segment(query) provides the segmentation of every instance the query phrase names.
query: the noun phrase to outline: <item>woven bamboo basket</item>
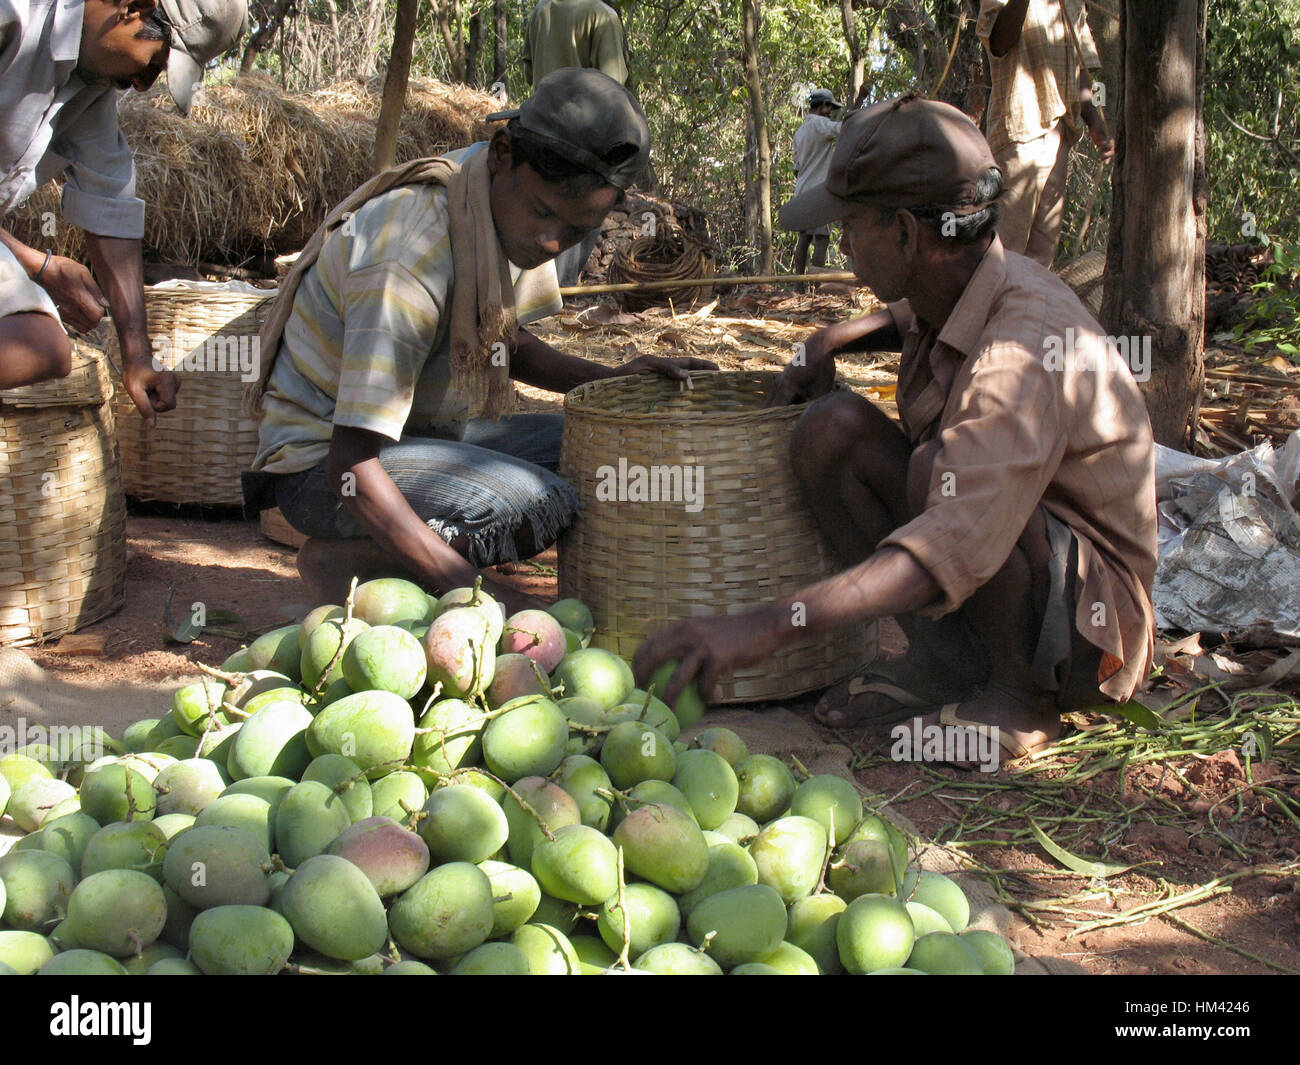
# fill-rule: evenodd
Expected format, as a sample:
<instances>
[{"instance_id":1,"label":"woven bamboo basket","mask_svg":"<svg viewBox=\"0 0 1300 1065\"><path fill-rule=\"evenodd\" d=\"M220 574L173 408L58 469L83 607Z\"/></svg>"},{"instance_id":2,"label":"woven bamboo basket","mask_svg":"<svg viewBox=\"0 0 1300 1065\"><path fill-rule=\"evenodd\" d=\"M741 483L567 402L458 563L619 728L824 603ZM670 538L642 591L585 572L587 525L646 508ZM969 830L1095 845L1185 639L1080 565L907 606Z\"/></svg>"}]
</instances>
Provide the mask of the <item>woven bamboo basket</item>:
<instances>
[{"instance_id":1,"label":"woven bamboo basket","mask_svg":"<svg viewBox=\"0 0 1300 1065\"><path fill-rule=\"evenodd\" d=\"M174 290L146 290L149 332L160 364L176 371L180 384L177 409L160 416L155 429L149 430L119 381L113 395L126 495L139 499L224 506L242 506L241 473L250 468L258 447L258 421L242 412L242 390L259 365L257 337L275 292L262 295ZM106 348L120 367L120 350L115 332L110 330Z\"/></svg>"},{"instance_id":2,"label":"woven bamboo basket","mask_svg":"<svg viewBox=\"0 0 1300 1065\"><path fill-rule=\"evenodd\" d=\"M1106 254L1105 249L1094 249L1085 253L1064 266L1058 272L1058 276L1072 289L1094 317L1099 316L1102 302Z\"/></svg>"},{"instance_id":3,"label":"woven bamboo basket","mask_svg":"<svg viewBox=\"0 0 1300 1065\"><path fill-rule=\"evenodd\" d=\"M630 659L648 633L679 617L737 613L780 598L837 571L796 485L789 459L790 436L804 406L763 409L764 396L776 373L691 373L691 387L654 375L624 377L584 384L566 396L561 473L577 487L583 513L559 543L559 594L580 599L591 608L597 625L593 643ZM720 702L756 702L790 697L834 684L876 654L876 626L871 624L790 643L765 663L739 670L719 687ZM682 477L653 477L658 491L638 491L634 467L682 467ZM621 468L627 492L616 491ZM686 469L697 471L688 484Z\"/></svg>"},{"instance_id":4,"label":"woven bamboo basket","mask_svg":"<svg viewBox=\"0 0 1300 1065\"><path fill-rule=\"evenodd\" d=\"M53 640L105 617L121 607L125 599L125 503L110 398L112 386L104 356L78 345L74 351L72 372L67 378L0 392L0 645L25 646Z\"/></svg>"}]
</instances>

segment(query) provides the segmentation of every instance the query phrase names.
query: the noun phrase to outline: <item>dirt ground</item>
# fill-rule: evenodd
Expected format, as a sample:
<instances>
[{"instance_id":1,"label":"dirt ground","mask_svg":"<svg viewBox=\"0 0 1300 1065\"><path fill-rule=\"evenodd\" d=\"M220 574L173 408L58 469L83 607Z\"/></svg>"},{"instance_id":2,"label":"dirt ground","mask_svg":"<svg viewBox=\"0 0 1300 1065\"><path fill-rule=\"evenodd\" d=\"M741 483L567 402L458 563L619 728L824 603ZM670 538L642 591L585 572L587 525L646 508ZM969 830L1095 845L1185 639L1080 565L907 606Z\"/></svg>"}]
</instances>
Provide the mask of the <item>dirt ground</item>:
<instances>
[{"instance_id":1,"label":"dirt ground","mask_svg":"<svg viewBox=\"0 0 1300 1065\"><path fill-rule=\"evenodd\" d=\"M858 755L856 777L866 795L906 816L924 838L952 846L1019 916L1012 940L1028 955L1068 959L1092 974L1262 974L1280 970L1300 973L1300 827L1286 798L1300 799L1300 777L1286 773L1281 759L1244 765L1234 749L1109 767L1087 777L1058 758L1043 768L1009 766L992 775L890 761L888 735L824 732L827 739L848 743ZM218 664L254 633L297 619L312 606L296 576L294 551L262 537L258 525L237 515L210 515L155 504L133 506L128 523L127 602L121 611L55 644L24 652L66 688L84 694L85 723L103 724L116 734L131 721L165 712L172 688L195 674L195 662ZM642 350L705 354L731 368L773 363L772 353L785 353L822 310L815 296L801 304L803 323L786 326L769 305L761 322L737 327L744 308L731 303L727 320L684 332L672 318L622 322L614 316L595 330L565 316L552 329L579 342L584 354L614 362ZM209 628L186 646L165 642L164 610L170 596L172 627L196 604L236 613L240 620ZM1207 899L1140 922L1093 928L1089 924L1208 884ZM1102 878L1071 872L1033 838L1031 818L1072 855L1134 868ZM556 596L554 551L502 571L505 578L541 596ZM890 400L888 367L865 361L849 369L850 383L879 400ZM905 644L898 628L887 622L881 635L884 651L897 651ZM136 695L106 701L95 693L126 684ZM785 706L811 720L812 697ZM1075 721L1086 729L1105 724L1093 716ZM827 319L843 304L826 299ZM525 406L540 407L544 397L531 395Z\"/></svg>"}]
</instances>

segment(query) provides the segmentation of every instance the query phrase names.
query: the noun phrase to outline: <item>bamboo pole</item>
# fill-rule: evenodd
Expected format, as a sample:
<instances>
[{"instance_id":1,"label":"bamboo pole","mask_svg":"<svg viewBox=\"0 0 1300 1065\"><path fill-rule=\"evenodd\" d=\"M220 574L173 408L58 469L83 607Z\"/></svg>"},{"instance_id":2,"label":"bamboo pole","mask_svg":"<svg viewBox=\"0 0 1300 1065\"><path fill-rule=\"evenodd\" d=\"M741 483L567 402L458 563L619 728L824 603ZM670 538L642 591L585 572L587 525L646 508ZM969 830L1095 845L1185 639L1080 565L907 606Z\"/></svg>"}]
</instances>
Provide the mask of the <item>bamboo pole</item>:
<instances>
[{"instance_id":1,"label":"bamboo pole","mask_svg":"<svg viewBox=\"0 0 1300 1065\"><path fill-rule=\"evenodd\" d=\"M751 284L779 284L804 283L812 281L849 282L856 281L855 275L848 272L829 272L825 273L778 275L757 275L734 277L718 277L611 284L581 285L560 288L561 296L603 294L621 292L642 292L689 287L732 286Z\"/></svg>"}]
</instances>

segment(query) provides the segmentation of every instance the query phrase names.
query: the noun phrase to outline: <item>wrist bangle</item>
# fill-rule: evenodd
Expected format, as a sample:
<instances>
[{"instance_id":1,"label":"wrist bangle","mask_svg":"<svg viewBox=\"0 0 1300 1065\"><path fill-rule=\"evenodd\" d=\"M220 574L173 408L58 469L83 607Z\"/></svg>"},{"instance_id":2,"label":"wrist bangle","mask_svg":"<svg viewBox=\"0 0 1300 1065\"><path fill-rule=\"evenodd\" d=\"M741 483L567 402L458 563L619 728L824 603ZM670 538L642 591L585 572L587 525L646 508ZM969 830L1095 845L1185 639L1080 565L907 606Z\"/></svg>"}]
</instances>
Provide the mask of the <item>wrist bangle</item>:
<instances>
[{"instance_id":1,"label":"wrist bangle","mask_svg":"<svg viewBox=\"0 0 1300 1065\"><path fill-rule=\"evenodd\" d=\"M33 278L33 281L39 283L50 263L52 258L52 250L46 250L44 262L41 267Z\"/></svg>"}]
</instances>

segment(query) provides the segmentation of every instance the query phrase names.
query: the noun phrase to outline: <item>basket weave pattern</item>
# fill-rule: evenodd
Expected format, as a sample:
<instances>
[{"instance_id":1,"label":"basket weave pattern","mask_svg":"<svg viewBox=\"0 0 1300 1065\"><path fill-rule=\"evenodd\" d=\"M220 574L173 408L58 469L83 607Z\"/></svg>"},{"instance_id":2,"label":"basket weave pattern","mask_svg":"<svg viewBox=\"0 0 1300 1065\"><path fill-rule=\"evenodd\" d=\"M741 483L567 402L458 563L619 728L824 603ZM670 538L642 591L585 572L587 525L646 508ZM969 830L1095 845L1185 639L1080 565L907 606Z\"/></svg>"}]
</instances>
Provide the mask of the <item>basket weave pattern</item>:
<instances>
[{"instance_id":1,"label":"basket weave pattern","mask_svg":"<svg viewBox=\"0 0 1300 1065\"><path fill-rule=\"evenodd\" d=\"M0 392L0 645L25 646L52 640L98 620L123 606L125 598L125 503L109 396L112 388L105 358L78 347L73 356L73 370L68 378Z\"/></svg>"},{"instance_id":2,"label":"basket weave pattern","mask_svg":"<svg viewBox=\"0 0 1300 1065\"><path fill-rule=\"evenodd\" d=\"M273 295L149 291L146 295L149 335L158 347L158 362L177 371L180 387L176 409L159 416L155 430L148 429L119 381L113 395L126 494L137 499L222 506L242 506L241 472L250 468L258 448L258 422L242 413L243 380L237 353L257 352L255 342ZM120 367L120 350L115 332L110 330L106 348Z\"/></svg>"},{"instance_id":3,"label":"basket weave pattern","mask_svg":"<svg viewBox=\"0 0 1300 1065\"><path fill-rule=\"evenodd\" d=\"M652 375L617 378L583 385L566 396L561 472L578 490L583 514L559 541L559 594L579 598L591 608L597 627L593 642L629 659L648 633L679 617L738 613L789 594L836 571L795 482L789 459L790 438L803 406L763 409L763 397L776 375L769 372L721 373L692 373L692 388ZM719 686L720 702L749 702L791 697L836 683L875 653L875 624L792 642L763 664L742 669ZM699 494L659 490L659 501L601 499L616 479L621 459L628 469L679 466L700 470ZM667 489L674 483L661 477L653 479Z\"/></svg>"}]
</instances>

